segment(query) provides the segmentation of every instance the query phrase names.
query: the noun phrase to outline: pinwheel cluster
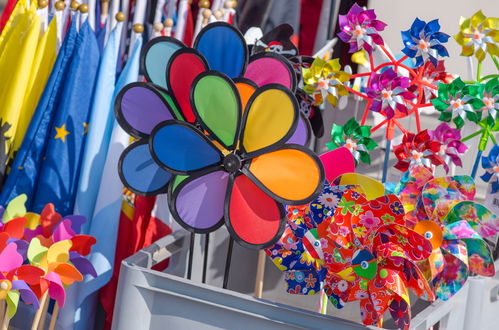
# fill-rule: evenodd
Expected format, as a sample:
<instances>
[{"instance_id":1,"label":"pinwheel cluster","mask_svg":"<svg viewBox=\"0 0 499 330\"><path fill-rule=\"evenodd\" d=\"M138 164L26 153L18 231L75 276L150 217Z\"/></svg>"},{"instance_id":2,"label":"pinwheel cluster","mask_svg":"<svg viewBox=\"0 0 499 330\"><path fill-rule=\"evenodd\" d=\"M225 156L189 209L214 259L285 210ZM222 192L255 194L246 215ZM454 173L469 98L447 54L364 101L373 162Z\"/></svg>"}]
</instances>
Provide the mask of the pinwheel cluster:
<instances>
[{"instance_id":1,"label":"pinwheel cluster","mask_svg":"<svg viewBox=\"0 0 499 330\"><path fill-rule=\"evenodd\" d=\"M0 228L0 299L5 299L7 304L7 313L10 319L15 314L20 300L36 309L40 308L39 301L45 294L56 300L60 307L64 306L66 287L77 281L82 281L85 274L96 276L93 266L85 257L90 253L91 247L96 242L94 237L79 234L82 226L85 221L84 217L72 215L63 217L55 211L53 204L47 204L40 214L28 213L24 206L26 195L20 195L11 201L2 212L2 221Z\"/></svg>"},{"instance_id":2,"label":"pinwheel cluster","mask_svg":"<svg viewBox=\"0 0 499 330\"><path fill-rule=\"evenodd\" d=\"M431 242L433 251L428 259L417 264L431 284L436 296L443 300L447 300L463 286L468 276L472 273L484 276L491 276L495 275L493 260L490 249L484 239L496 235L499 230L499 221L495 215L483 205L474 202L475 188L473 180L467 176L460 176L433 178L432 174L427 169L420 167L414 167L405 173L404 177L396 191L403 201L406 207L407 217L411 218L415 231L426 237Z\"/></svg>"},{"instance_id":3,"label":"pinwheel cluster","mask_svg":"<svg viewBox=\"0 0 499 330\"><path fill-rule=\"evenodd\" d=\"M377 143L370 137L371 133L371 126L361 126L355 118L351 118L342 126L333 124L331 134L332 141L326 144L330 151L340 147L346 147L352 154L357 165L359 161L368 164L370 164L371 159L368 151L374 150L377 146Z\"/></svg>"},{"instance_id":4,"label":"pinwheel cluster","mask_svg":"<svg viewBox=\"0 0 499 330\"><path fill-rule=\"evenodd\" d=\"M131 191L144 195L168 192L169 208L174 218L184 227L192 232L205 233L215 230L225 223L233 238L242 245L254 248L270 247L280 238L285 226L284 208L282 204L299 205L313 200L320 192L324 178L324 170L317 156L303 146L308 142L308 126L299 112L295 96L296 78L292 67L284 57L271 52L257 53L248 58L248 49L240 32L230 24L217 23L206 26L198 35L191 49L170 38L155 38L146 48L143 61L148 82L128 85L118 95L116 103L116 116L121 126L139 140L125 150L120 160L120 174L123 182Z\"/></svg>"}]
</instances>

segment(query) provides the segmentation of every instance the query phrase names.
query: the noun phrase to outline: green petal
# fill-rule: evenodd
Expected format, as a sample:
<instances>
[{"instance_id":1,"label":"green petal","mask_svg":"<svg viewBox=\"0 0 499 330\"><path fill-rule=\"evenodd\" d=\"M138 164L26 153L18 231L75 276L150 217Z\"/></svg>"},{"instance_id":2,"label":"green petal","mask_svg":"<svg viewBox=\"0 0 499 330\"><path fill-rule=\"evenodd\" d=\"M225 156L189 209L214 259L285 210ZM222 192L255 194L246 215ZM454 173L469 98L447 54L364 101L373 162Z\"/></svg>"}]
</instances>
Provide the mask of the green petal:
<instances>
[{"instance_id":1,"label":"green petal","mask_svg":"<svg viewBox=\"0 0 499 330\"><path fill-rule=\"evenodd\" d=\"M330 142L326 143L327 148L330 150L334 150L338 148L339 146L333 142Z\"/></svg>"},{"instance_id":2,"label":"green petal","mask_svg":"<svg viewBox=\"0 0 499 330\"><path fill-rule=\"evenodd\" d=\"M19 291L12 291L12 290L7 293L6 302L7 302L8 316L9 318L13 318L16 313L18 304L19 302L20 295Z\"/></svg>"},{"instance_id":3,"label":"green petal","mask_svg":"<svg viewBox=\"0 0 499 330\"><path fill-rule=\"evenodd\" d=\"M448 104L443 101L439 98L434 98L436 99L432 99L431 101L435 108L439 111L445 111L449 106Z\"/></svg>"},{"instance_id":4,"label":"green petal","mask_svg":"<svg viewBox=\"0 0 499 330\"><path fill-rule=\"evenodd\" d=\"M459 116L457 116L453 121L458 129L463 127L464 123L464 120Z\"/></svg>"},{"instance_id":5,"label":"green petal","mask_svg":"<svg viewBox=\"0 0 499 330\"><path fill-rule=\"evenodd\" d=\"M369 153L365 151L359 151L360 159L360 161L369 165L370 165L371 160L370 159Z\"/></svg>"}]
</instances>

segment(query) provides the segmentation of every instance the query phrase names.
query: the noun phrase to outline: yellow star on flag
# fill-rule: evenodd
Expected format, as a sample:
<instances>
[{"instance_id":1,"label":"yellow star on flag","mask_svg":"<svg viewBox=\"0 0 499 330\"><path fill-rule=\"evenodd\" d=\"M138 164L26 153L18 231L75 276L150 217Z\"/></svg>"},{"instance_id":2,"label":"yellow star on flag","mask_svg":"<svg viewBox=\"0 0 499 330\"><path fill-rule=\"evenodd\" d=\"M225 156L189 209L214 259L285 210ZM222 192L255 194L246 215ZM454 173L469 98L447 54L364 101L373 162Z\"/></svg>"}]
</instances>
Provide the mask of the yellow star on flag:
<instances>
[{"instance_id":1,"label":"yellow star on flag","mask_svg":"<svg viewBox=\"0 0 499 330\"><path fill-rule=\"evenodd\" d=\"M89 133L88 132L88 125L85 121L84 124L83 122L84 130L83 134Z\"/></svg>"},{"instance_id":2,"label":"yellow star on flag","mask_svg":"<svg viewBox=\"0 0 499 330\"><path fill-rule=\"evenodd\" d=\"M64 144L66 136L70 134L71 133L66 130L65 124L64 124L60 127L55 127L56 133L56 137L55 135L54 139L61 139L61 140Z\"/></svg>"}]
</instances>

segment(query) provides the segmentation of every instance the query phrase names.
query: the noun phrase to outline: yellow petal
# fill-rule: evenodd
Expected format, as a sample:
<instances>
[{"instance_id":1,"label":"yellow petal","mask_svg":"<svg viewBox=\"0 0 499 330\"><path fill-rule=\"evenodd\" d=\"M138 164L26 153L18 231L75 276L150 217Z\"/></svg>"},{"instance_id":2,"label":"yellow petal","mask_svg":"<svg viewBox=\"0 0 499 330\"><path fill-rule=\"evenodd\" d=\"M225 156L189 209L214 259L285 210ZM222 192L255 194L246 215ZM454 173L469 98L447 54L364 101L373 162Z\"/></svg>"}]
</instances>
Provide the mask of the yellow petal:
<instances>
[{"instance_id":1,"label":"yellow petal","mask_svg":"<svg viewBox=\"0 0 499 330\"><path fill-rule=\"evenodd\" d=\"M472 56L474 52L474 48L469 46L464 46L462 49L461 57L462 56Z\"/></svg>"},{"instance_id":2,"label":"yellow petal","mask_svg":"<svg viewBox=\"0 0 499 330\"><path fill-rule=\"evenodd\" d=\"M499 18L493 17L489 17L488 19L487 17L483 23L483 24L484 29L490 29L497 30L499 26Z\"/></svg>"},{"instance_id":3,"label":"yellow petal","mask_svg":"<svg viewBox=\"0 0 499 330\"><path fill-rule=\"evenodd\" d=\"M486 54L485 53L482 49L479 49L475 54L476 57L479 62L482 62L485 58Z\"/></svg>"},{"instance_id":4,"label":"yellow petal","mask_svg":"<svg viewBox=\"0 0 499 330\"><path fill-rule=\"evenodd\" d=\"M470 20L469 18L465 18L461 16L460 18L460 22L459 23L461 31L463 31L465 29L469 29L470 25Z\"/></svg>"},{"instance_id":5,"label":"yellow petal","mask_svg":"<svg viewBox=\"0 0 499 330\"><path fill-rule=\"evenodd\" d=\"M466 44L464 34L461 32L457 33L459 34L454 35L454 38L458 44L462 46Z\"/></svg>"},{"instance_id":6,"label":"yellow petal","mask_svg":"<svg viewBox=\"0 0 499 330\"><path fill-rule=\"evenodd\" d=\"M486 18L486 17L482 12L480 9L478 12L477 12L470 18L471 26L475 28L479 28L478 27Z\"/></svg>"},{"instance_id":7,"label":"yellow petal","mask_svg":"<svg viewBox=\"0 0 499 330\"><path fill-rule=\"evenodd\" d=\"M69 249L71 248L72 244L71 240L64 240L55 243L50 246L48 251L47 254L47 261L49 264L54 263L66 263L69 259Z\"/></svg>"}]
</instances>

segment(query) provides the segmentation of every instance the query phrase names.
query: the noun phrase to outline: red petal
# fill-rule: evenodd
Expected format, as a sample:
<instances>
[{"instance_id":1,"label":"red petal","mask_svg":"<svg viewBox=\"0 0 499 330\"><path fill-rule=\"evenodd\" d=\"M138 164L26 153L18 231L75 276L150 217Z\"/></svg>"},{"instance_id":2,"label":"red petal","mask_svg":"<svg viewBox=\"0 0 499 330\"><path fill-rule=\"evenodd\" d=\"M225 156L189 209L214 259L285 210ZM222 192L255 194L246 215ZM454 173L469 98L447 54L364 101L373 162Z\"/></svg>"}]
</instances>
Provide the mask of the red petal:
<instances>
[{"instance_id":1,"label":"red petal","mask_svg":"<svg viewBox=\"0 0 499 330\"><path fill-rule=\"evenodd\" d=\"M85 256L89 254L91 250L92 245L96 244L96 240L94 237L87 235L77 235L72 237L71 242L72 240L72 245L70 249L70 251L75 251L79 253L80 255Z\"/></svg>"},{"instance_id":2,"label":"red petal","mask_svg":"<svg viewBox=\"0 0 499 330\"><path fill-rule=\"evenodd\" d=\"M55 226L59 223L62 218L60 214L55 211L55 208L53 204L50 203L45 206L40 215L40 222L42 226L44 233L45 236L50 236L52 233Z\"/></svg>"},{"instance_id":3,"label":"red petal","mask_svg":"<svg viewBox=\"0 0 499 330\"><path fill-rule=\"evenodd\" d=\"M28 219L20 217L22 218L17 218L13 219L5 224L4 227L4 232L5 232L12 238L18 239L22 239L24 235L24 227Z\"/></svg>"},{"instance_id":4,"label":"red petal","mask_svg":"<svg viewBox=\"0 0 499 330\"><path fill-rule=\"evenodd\" d=\"M20 280L24 280L27 284L32 285L38 285L40 282L41 277L44 275L44 271L41 269L37 267L30 265L23 265L17 269L17 276Z\"/></svg>"}]
</instances>

